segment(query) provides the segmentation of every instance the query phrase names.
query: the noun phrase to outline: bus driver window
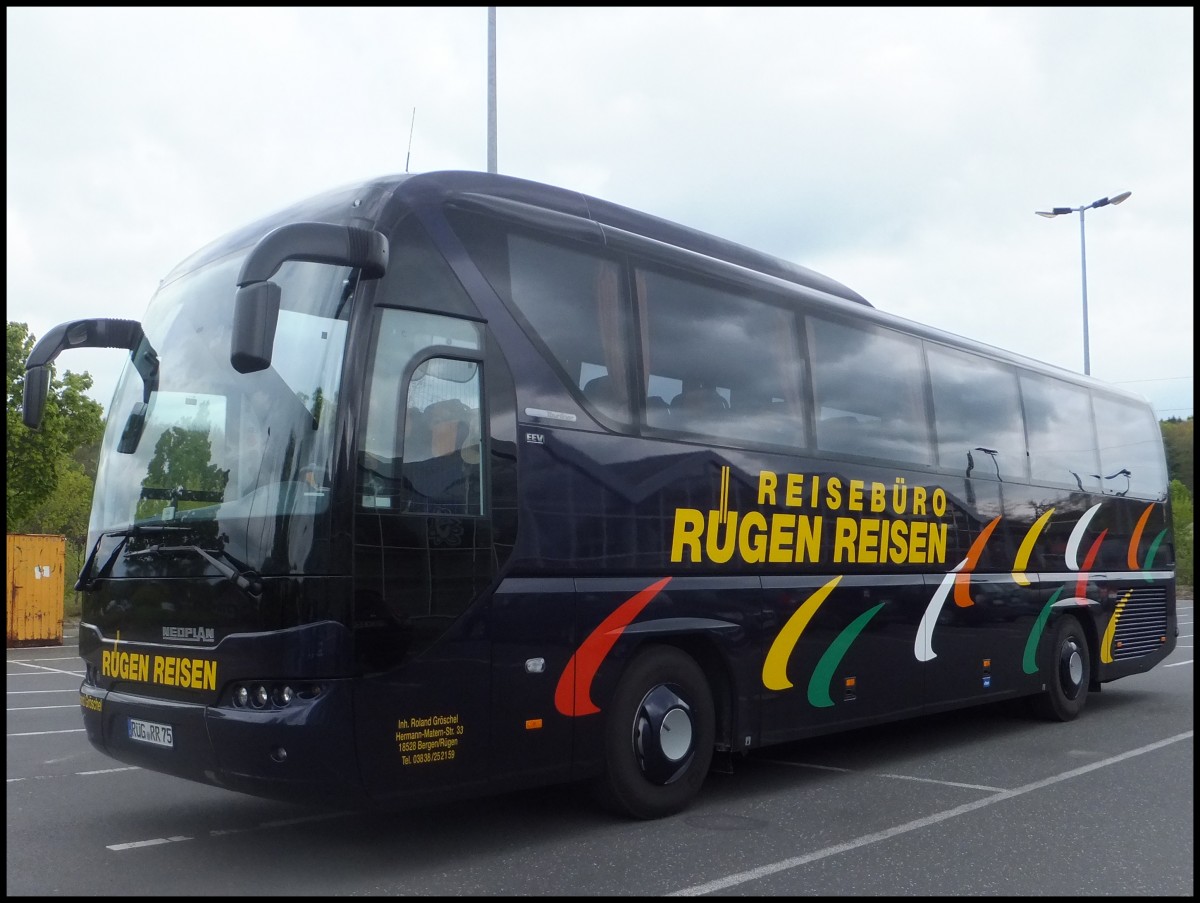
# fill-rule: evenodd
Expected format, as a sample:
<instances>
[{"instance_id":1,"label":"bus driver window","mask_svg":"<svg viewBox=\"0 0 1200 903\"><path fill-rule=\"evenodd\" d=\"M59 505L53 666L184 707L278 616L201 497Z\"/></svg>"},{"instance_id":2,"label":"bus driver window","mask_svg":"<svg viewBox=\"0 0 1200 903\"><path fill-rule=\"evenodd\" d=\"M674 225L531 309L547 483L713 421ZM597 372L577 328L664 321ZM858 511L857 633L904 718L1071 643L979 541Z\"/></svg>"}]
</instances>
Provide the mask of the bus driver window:
<instances>
[{"instance_id":1,"label":"bus driver window","mask_svg":"<svg viewBox=\"0 0 1200 903\"><path fill-rule=\"evenodd\" d=\"M433 403L424 411L424 417L429 425L431 437L431 452L434 457L446 456L460 451L464 445L469 430L468 409L460 400L452 398Z\"/></svg>"},{"instance_id":2,"label":"bus driver window","mask_svg":"<svg viewBox=\"0 0 1200 903\"><path fill-rule=\"evenodd\" d=\"M447 398L429 404L421 414L429 430L430 456L426 459L405 459L405 475L417 497L409 510L454 514L480 514L480 458L478 452L478 409L468 406L458 398ZM469 444L469 437L473 437L474 446Z\"/></svg>"}]
</instances>

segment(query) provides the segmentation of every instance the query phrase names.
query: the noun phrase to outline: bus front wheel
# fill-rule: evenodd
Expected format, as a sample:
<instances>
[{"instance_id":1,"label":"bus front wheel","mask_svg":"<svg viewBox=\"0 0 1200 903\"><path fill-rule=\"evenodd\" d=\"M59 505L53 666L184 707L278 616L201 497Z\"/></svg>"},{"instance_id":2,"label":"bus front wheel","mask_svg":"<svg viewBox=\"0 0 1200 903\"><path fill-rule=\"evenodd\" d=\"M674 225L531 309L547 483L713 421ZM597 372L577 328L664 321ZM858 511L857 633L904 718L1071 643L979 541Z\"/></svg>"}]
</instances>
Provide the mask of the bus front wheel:
<instances>
[{"instance_id":1,"label":"bus front wheel","mask_svg":"<svg viewBox=\"0 0 1200 903\"><path fill-rule=\"evenodd\" d=\"M620 680L607 715L604 732L605 771L596 788L600 799L608 808L637 819L659 818L683 810L697 794L706 777L713 755L715 721L713 700L702 670L691 657L674 647L657 646L637 654Z\"/></svg>"},{"instance_id":2,"label":"bus front wheel","mask_svg":"<svg viewBox=\"0 0 1200 903\"><path fill-rule=\"evenodd\" d=\"M1064 722L1074 720L1083 708L1087 698L1091 669L1089 648L1079 621L1074 616L1064 616L1059 619L1054 631L1052 642L1042 668L1043 693L1030 699L1034 714L1047 720Z\"/></svg>"}]
</instances>

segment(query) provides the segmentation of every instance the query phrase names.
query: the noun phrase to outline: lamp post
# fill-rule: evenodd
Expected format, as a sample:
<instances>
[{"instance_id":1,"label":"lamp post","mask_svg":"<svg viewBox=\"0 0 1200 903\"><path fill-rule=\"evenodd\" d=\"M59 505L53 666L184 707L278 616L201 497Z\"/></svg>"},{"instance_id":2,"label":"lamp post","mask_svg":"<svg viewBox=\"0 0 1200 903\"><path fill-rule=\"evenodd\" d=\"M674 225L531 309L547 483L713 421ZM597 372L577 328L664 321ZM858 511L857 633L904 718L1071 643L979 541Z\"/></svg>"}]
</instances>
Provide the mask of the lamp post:
<instances>
[{"instance_id":1,"label":"lamp post","mask_svg":"<svg viewBox=\"0 0 1200 903\"><path fill-rule=\"evenodd\" d=\"M1121 203L1130 197L1131 191L1126 191L1112 198L1104 197L1089 204L1074 208L1068 207L1055 207L1048 211L1034 211L1040 216L1051 218L1060 215L1078 212L1080 216L1082 288L1084 368L1085 375L1090 375L1090 362L1087 293L1085 226L1084 214L1086 210Z\"/></svg>"},{"instance_id":2,"label":"lamp post","mask_svg":"<svg viewBox=\"0 0 1200 903\"><path fill-rule=\"evenodd\" d=\"M998 481L1003 482L1002 478L999 471L997 458L998 452L997 450L984 447L976 447L974 450L983 452L992 458Z\"/></svg>"},{"instance_id":3,"label":"lamp post","mask_svg":"<svg viewBox=\"0 0 1200 903\"><path fill-rule=\"evenodd\" d=\"M487 171L491 173L498 173L497 144L497 106L496 83L496 7L488 7L488 110L487 133Z\"/></svg>"}]
</instances>

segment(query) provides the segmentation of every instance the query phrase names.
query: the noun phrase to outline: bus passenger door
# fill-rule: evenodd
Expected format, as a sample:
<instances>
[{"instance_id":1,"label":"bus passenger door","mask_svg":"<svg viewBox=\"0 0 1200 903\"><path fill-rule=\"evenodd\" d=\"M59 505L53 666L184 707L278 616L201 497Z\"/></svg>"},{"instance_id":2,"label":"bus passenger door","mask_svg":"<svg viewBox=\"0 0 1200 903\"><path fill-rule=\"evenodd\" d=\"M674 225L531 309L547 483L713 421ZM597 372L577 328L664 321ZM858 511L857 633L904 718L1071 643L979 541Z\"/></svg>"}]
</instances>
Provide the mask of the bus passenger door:
<instances>
[{"instance_id":1,"label":"bus passenger door","mask_svg":"<svg viewBox=\"0 0 1200 903\"><path fill-rule=\"evenodd\" d=\"M477 322L416 311L380 309L375 312L373 344L359 445L355 494L355 594L353 618L358 676L356 698L357 735L363 778L374 796L414 799L451 787L482 785L488 778L492 739L487 590L498 568L485 467L488 445L484 422L483 335Z\"/></svg>"}]
</instances>

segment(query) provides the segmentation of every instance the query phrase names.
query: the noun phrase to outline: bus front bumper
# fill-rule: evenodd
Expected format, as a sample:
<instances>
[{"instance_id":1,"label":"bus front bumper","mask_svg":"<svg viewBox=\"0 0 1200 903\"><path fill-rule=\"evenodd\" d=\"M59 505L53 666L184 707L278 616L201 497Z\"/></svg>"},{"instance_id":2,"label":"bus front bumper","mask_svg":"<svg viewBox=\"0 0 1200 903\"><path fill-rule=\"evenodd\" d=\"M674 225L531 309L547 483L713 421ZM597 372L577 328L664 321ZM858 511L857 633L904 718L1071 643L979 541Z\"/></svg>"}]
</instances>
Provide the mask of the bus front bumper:
<instances>
[{"instance_id":1,"label":"bus front bumper","mask_svg":"<svg viewBox=\"0 0 1200 903\"><path fill-rule=\"evenodd\" d=\"M85 683L80 687L80 704L88 739L97 750L119 761L197 782L266 798L359 805L363 798L351 713L350 683L333 680L319 699L304 700L285 709L240 709L174 701L109 690Z\"/></svg>"}]
</instances>

